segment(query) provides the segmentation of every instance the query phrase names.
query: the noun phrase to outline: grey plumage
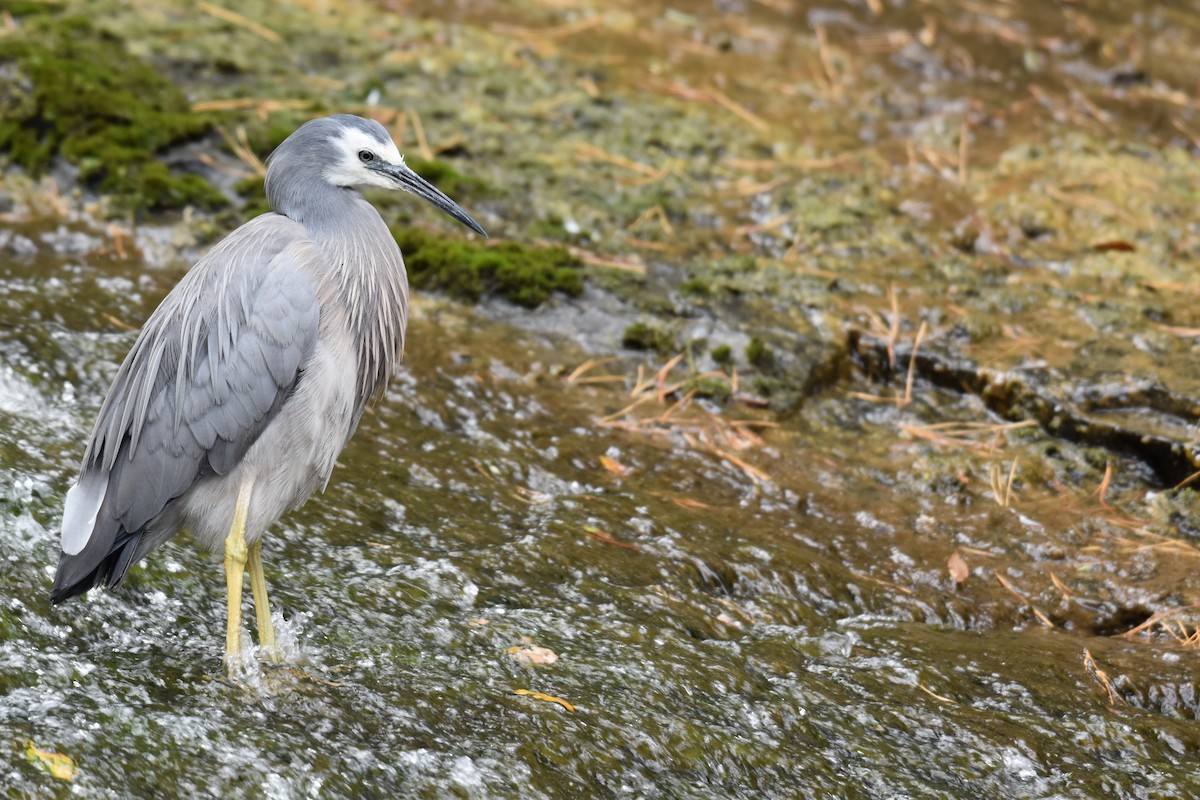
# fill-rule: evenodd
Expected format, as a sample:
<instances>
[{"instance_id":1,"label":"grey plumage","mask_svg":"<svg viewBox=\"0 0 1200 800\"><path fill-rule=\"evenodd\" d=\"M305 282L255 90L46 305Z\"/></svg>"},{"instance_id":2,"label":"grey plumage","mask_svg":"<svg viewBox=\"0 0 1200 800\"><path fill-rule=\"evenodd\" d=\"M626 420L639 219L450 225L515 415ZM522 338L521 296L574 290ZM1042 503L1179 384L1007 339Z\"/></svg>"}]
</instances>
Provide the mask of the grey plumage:
<instances>
[{"instance_id":1,"label":"grey plumage","mask_svg":"<svg viewBox=\"0 0 1200 800\"><path fill-rule=\"evenodd\" d=\"M407 169L382 125L356 117L340 115L306 122L269 159L265 190L273 211L239 227L198 262L152 314L121 367L98 415L76 487L69 493L64 515L63 546L50 598L56 603L98 585L119 586L133 564L185 526L203 546L216 550L226 538L241 483L253 483L244 540L253 545L284 512L296 508L327 481L334 464L372 398L379 395L402 355L408 312L408 281L399 249L379 214L355 189L367 185L404 189L434 203L482 234L482 229L458 206Z\"/></svg>"}]
</instances>

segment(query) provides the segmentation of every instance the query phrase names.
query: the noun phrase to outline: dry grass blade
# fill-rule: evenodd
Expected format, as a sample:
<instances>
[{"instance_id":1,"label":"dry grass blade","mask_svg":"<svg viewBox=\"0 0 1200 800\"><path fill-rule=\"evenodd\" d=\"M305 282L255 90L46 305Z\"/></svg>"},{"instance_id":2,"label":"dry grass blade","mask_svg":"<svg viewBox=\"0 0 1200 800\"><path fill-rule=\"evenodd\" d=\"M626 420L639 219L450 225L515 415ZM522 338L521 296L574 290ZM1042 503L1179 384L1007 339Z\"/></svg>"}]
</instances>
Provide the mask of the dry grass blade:
<instances>
[{"instance_id":1,"label":"dry grass blade","mask_svg":"<svg viewBox=\"0 0 1200 800\"><path fill-rule=\"evenodd\" d=\"M901 324L898 300L894 284L889 286L889 300L892 312L890 323L883 322L883 337L886 341L889 367L895 369L895 346L899 337ZM883 320L882 315L878 319Z\"/></svg>"},{"instance_id":2,"label":"dry grass blade","mask_svg":"<svg viewBox=\"0 0 1200 800\"><path fill-rule=\"evenodd\" d=\"M656 399L654 395L642 395L621 410L600 419L597 423L602 426L614 425L616 422L636 409Z\"/></svg>"},{"instance_id":3,"label":"dry grass blade","mask_svg":"<svg viewBox=\"0 0 1200 800\"><path fill-rule=\"evenodd\" d=\"M1183 338L1193 338L1200 337L1200 328L1155 324L1154 327L1166 333Z\"/></svg>"},{"instance_id":4,"label":"dry grass blade","mask_svg":"<svg viewBox=\"0 0 1200 800\"><path fill-rule=\"evenodd\" d=\"M627 229L637 229L647 221L654 220L658 222L664 234L671 237L675 235L674 227L670 221L662 205L660 204L651 207L641 214L631 223L627 227Z\"/></svg>"},{"instance_id":5,"label":"dry grass blade","mask_svg":"<svg viewBox=\"0 0 1200 800\"><path fill-rule=\"evenodd\" d=\"M659 403L664 405L668 393L666 387L668 374L685 358L685 353L680 353L669 360L656 374L655 379L655 383L657 387L657 394Z\"/></svg>"},{"instance_id":6,"label":"dry grass blade","mask_svg":"<svg viewBox=\"0 0 1200 800\"><path fill-rule=\"evenodd\" d=\"M777 216L765 222L739 226L733 231L737 235L745 235L765 232L777 229L785 225L793 219L793 214L789 212Z\"/></svg>"},{"instance_id":7,"label":"dry grass blade","mask_svg":"<svg viewBox=\"0 0 1200 800\"><path fill-rule=\"evenodd\" d=\"M1191 604L1172 608L1156 613L1139 625L1121 634L1122 638L1132 638L1149 631L1157 625L1162 626L1169 632L1164 623L1182 612L1200 610L1200 604Z\"/></svg>"},{"instance_id":8,"label":"dry grass blade","mask_svg":"<svg viewBox=\"0 0 1200 800\"><path fill-rule=\"evenodd\" d=\"M201 101L192 104L191 109L197 112L254 110L261 116L280 111L306 110L313 105L312 101L302 100L290 100L251 98L236 98L220 100Z\"/></svg>"},{"instance_id":9,"label":"dry grass blade","mask_svg":"<svg viewBox=\"0 0 1200 800\"><path fill-rule=\"evenodd\" d=\"M1009 431L1036 426L1038 424L1034 419L1020 422L999 424L970 422L950 422L921 425L899 424L900 430L915 438L926 440L938 445L987 452L994 451L996 436L1002 436ZM977 437L987 437L986 442Z\"/></svg>"},{"instance_id":10,"label":"dry grass blade","mask_svg":"<svg viewBox=\"0 0 1200 800\"><path fill-rule=\"evenodd\" d=\"M1188 126L1180 117L1172 115L1170 119L1171 124L1185 136L1189 139L1193 147L1200 149L1200 135Z\"/></svg>"},{"instance_id":11,"label":"dry grass blade","mask_svg":"<svg viewBox=\"0 0 1200 800\"><path fill-rule=\"evenodd\" d=\"M588 535L606 544L629 550L636 553L642 553L642 548L635 544L619 540L601 529L588 525L583 528L584 532Z\"/></svg>"},{"instance_id":12,"label":"dry grass blade","mask_svg":"<svg viewBox=\"0 0 1200 800\"><path fill-rule=\"evenodd\" d=\"M713 88L708 90L708 94L720 105L748 123L757 130L766 131L769 126L764 120L730 98L719 90Z\"/></svg>"},{"instance_id":13,"label":"dry grass blade","mask_svg":"<svg viewBox=\"0 0 1200 800\"><path fill-rule=\"evenodd\" d=\"M197 8L204 13L233 25L242 28L263 39L274 44L282 43L281 37L277 33L263 25L233 11L205 2L199 2Z\"/></svg>"},{"instance_id":14,"label":"dry grass blade","mask_svg":"<svg viewBox=\"0 0 1200 800\"><path fill-rule=\"evenodd\" d=\"M1054 628L1054 625L1047 615L1035 606L1031 600L1023 595L1002 575L998 572L993 572L994 575L1002 586L1021 601L1021 603L1029 608L1041 624L1048 628Z\"/></svg>"},{"instance_id":15,"label":"dry grass blade","mask_svg":"<svg viewBox=\"0 0 1200 800\"><path fill-rule=\"evenodd\" d=\"M1003 509L1011 506L1013 484L1018 463L1018 459L1014 459L1006 478L1002 477L1000 466L996 464L990 465L989 474L992 492L997 502Z\"/></svg>"},{"instance_id":16,"label":"dry grass blade","mask_svg":"<svg viewBox=\"0 0 1200 800\"><path fill-rule=\"evenodd\" d=\"M1111 462L1107 462L1104 475L1100 485L1093 494L1098 500L1101 506L1107 510L1112 510L1106 500L1106 495L1111 483L1114 472Z\"/></svg>"},{"instance_id":17,"label":"dry grass blade","mask_svg":"<svg viewBox=\"0 0 1200 800\"><path fill-rule=\"evenodd\" d=\"M670 498L673 503L681 507L696 510L704 510L711 509L713 506L704 502L685 497L673 497Z\"/></svg>"},{"instance_id":18,"label":"dry grass blade","mask_svg":"<svg viewBox=\"0 0 1200 800\"><path fill-rule=\"evenodd\" d=\"M635 257L625 258L606 258L576 247L568 247L568 252L586 264L640 274L645 274L645 264L639 259Z\"/></svg>"},{"instance_id":19,"label":"dry grass blade","mask_svg":"<svg viewBox=\"0 0 1200 800\"><path fill-rule=\"evenodd\" d=\"M891 398L867 393L851 392L849 396L862 400L879 403L894 403L900 409L912 403L916 376L917 359L920 347L928 331L928 325L923 319L914 338L913 346L906 375L904 391ZM889 291L893 311L890 324L884 321L882 315L870 317L873 334L884 340L886 346L890 368L895 369L895 348L900 332L900 318L897 298L893 286Z\"/></svg>"},{"instance_id":20,"label":"dry grass blade","mask_svg":"<svg viewBox=\"0 0 1200 800\"><path fill-rule=\"evenodd\" d=\"M1200 479L1200 471L1191 473L1174 488L1179 489L1189 485L1199 479Z\"/></svg>"},{"instance_id":21,"label":"dry grass blade","mask_svg":"<svg viewBox=\"0 0 1200 800\"><path fill-rule=\"evenodd\" d=\"M692 448L715 456L734 466L755 481L771 482L771 475L732 452L747 450L761 446L763 441L753 428L772 426L774 422L758 420L731 420L720 414L713 413L695 403L698 390L685 388L694 381L728 381L731 393L736 389L735 379L719 371L696 375L690 369L686 378L678 380L672 375L675 370L685 368L686 353L679 353L648 377L640 365L631 393L632 401L623 408L598 420L598 425L650 436L679 437ZM657 413L646 415L645 409L656 409Z\"/></svg>"},{"instance_id":22,"label":"dry grass blade","mask_svg":"<svg viewBox=\"0 0 1200 800\"><path fill-rule=\"evenodd\" d=\"M763 483L767 483L771 482L770 475L732 454L715 447L709 446L709 451L737 467L756 480Z\"/></svg>"},{"instance_id":23,"label":"dry grass blade","mask_svg":"<svg viewBox=\"0 0 1200 800\"><path fill-rule=\"evenodd\" d=\"M1123 704L1124 700L1116 691L1106 672L1100 669L1089 650L1085 646L1084 651L1084 665L1093 679L1106 691L1111 706L1116 706L1119 702Z\"/></svg>"},{"instance_id":24,"label":"dry grass blade","mask_svg":"<svg viewBox=\"0 0 1200 800\"><path fill-rule=\"evenodd\" d=\"M664 84L651 81L642 84L645 88L686 101L718 106L734 114L760 132L766 131L769 127L767 122L742 105L733 100L715 87L706 90L695 88L679 83Z\"/></svg>"},{"instance_id":25,"label":"dry grass blade","mask_svg":"<svg viewBox=\"0 0 1200 800\"><path fill-rule=\"evenodd\" d=\"M1130 225L1137 225L1137 220L1119 206L1097 197L1076 192L1069 192L1053 186L1046 186L1044 190L1048 196L1062 203L1093 212L1105 217L1118 219Z\"/></svg>"},{"instance_id":26,"label":"dry grass blade","mask_svg":"<svg viewBox=\"0 0 1200 800\"><path fill-rule=\"evenodd\" d=\"M933 692L932 690L920 683L916 684L919 689L940 702L948 704L953 704L956 702L951 699Z\"/></svg>"},{"instance_id":27,"label":"dry grass blade","mask_svg":"<svg viewBox=\"0 0 1200 800\"><path fill-rule=\"evenodd\" d=\"M625 379L620 376L613 376L607 375L585 380L584 376L593 369L600 366L620 361L620 357L612 356L597 359L592 358L585 361L569 374L563 381L568 386L575 385L582 382L600 382L621 381Z\"/></svg>"},{"instance_id":28,"label":"dry grass blade","mask_svg":"<svg viewBox=\"0 0 1200 800\"><path fill-rule=\"evenodd\" d=\"M603 14L582 19L578 21L553 27L539 28L533 28L503 24L494 26L494 30L498 33L526 40L555 40L565 38L579 34L606 24L606 18Z\"/></svg>"},{"instance_id":29,"label":"dry grass blade","mask_svg":"<svg viewBox=\"0 0 1200 800\"><path fill-rule=\"evenodd\" d=\"M849 570L850 574L859 579L874 583L894 590L906 595L913 596L916 594L913 589L879 578L863 573L852 570Z\"/></svg>"},{"instance_id":30,"label":"dry grass blade","mask_svg":"<svg viewBox=\"0 0 1200 800\"><path fill-rule=\"evenodd\" d=\"M1139 521L1105 517L1106 522L1124 529L1134 536L1150 542L1119 536L1101 531L1100 535L1111 540L1129 552L1136 553L1149 551L1175 557L1200 558L1200 549L1188 542L1155 533L1147 528Z\"/></svg>"},{"instance_id":31,"label":"dry grass blade","mask_svg":"<svg viewBox=\"0 0 1200 800\"><path fill-rule=\"evenodd\" d=\"M244 164L258 177L266 177L266 166L253 150L250 144L244 126L238 126L236 135L232 135L221 125L218 130L221 135L234 154Z\"/></svg>"},{"instance_id":32,"label":"dry grass blade","mask_svg":"<svg viewBox=\"0 0 1200 800\"><path fill-rule=\"evenodd\" d=\"M101 317L120 330L129 331L139 330L138 326L131 325L119 319L112 315L105 312L101 312Z\"/></svg>"},{"instance_id":33,"label":"dry grass blade","mask_svg":"<svg viewBox=\"0 0 1200 800\"><path fill-rule=\"evenodd\" d=\"M865 34L855 37L855 45L860 53L878 55L894 53L903 50L913 42L914 38L909 32L901 30L895 30L886 32Z\"/></svg>"},{"instance_id":34,"label":"dry grass blade","mask_svg":"<svg viewBox=\"0 0 1200 800\"><path fill-rule=\"evenodd\" d=\"M921 344L926 334L927 328L926 322L922 321L915 338L909 364L906 380L904 395L897 402L897 407L904 407L912 402L912 394L915 380L917 356Z\"/></svg>"},{"instance_id":35,"label":"dry grass blade","mask_svg":"<svg viewBox=\"0 0 1200 800\"><path fill-rule=\"evenodd\" d=\"M834 98L840 97L842 93L842 83L830 53L827 33L824 25L817 25L815 28L818 56L824 76L828 84L830 96Z\"/></svg>"},{"instance_id":36,"label":"dry grass blade","mask_svg":"<svg viewBox=\"0 0 1200 800\"><path fill-rule=\"evenodd\" d=\"M715 597L714 600L720 605L734 614L747 624L752 625L758 624L758 622L754 617L728 598L720 597Z\"/></svg>"},{"instance_id":37,"label":"dry grass blade","mask_svg":"<svg viewBox=\"0 0 1200 800\"><path fill-rule=\"evenodd\" d=\"M421 158L427 161L433 161L435 156L429 145L421 118L418 112L414 109L410 109L405 112L411 123L418 147Z\"/></svg>"},{"instance_id":38,"label":"dry grass blade","mask_svg":"<svg viewBox=\"0 0 1200 800\"><path fill-rule=\"evenodd\" d=\"M611 153L595 146L581 142L575 144L575 151L580 158L591 161L601 161L657 179L665 175L667 171L663 169L657 169L617 154Z\"/></svg>"},{"instance_id":39,"label":"dry grass blade","mask_svg":"<svg viewBox=\"0 0 1200 800\"><path fill-rule=\"evenodd\" d=\"M642 239L631 238L626 241L631 246L639 248L667 254L673 258L681 258L687 250L683 247L660 242L655 242Z\"/></svg>"},{"instance_id":40,"label":"dry grass blade","mask_svg":"<svg viewBox=\"0 0 1200 800\"><path fill-rule=\"evenodd\" d=\"M1052 570L1049 574L1052 582L1059 590L1063 595L1063 600L1068 603L1074 600L1075 593L1064 584Z\"/></svg>"}]
</instances>

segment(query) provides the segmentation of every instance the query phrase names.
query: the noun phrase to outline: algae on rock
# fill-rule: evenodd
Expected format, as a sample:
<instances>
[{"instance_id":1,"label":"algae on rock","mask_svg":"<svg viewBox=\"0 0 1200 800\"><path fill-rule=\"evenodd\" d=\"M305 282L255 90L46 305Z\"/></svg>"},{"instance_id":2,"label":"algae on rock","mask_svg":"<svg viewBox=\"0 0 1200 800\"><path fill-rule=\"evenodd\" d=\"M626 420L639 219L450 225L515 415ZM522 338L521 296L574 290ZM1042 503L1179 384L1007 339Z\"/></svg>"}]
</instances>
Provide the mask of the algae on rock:
<instances>
[{"instance_id":1,"label":"algae on rock","mask_svg":"<svg viewBox=\"0 0 1200 800\"><path fill-rule=\"evenodd\" d=\"M520 305L532 308L544 303L556 290L575 297L582 293L583 283L580 261L564 249L523 246L514 242L502 242L493 246L473 243L412 228L392 229L403 254L410 278L415 286L443 290L456 298L476 302L490 294L496 294Z\"/></svg>"},{"instance_id":2,"label":"algae on rock","mask_svg":"<svg viewBox=\"0 0 1200 800\"><path fill-rule=\"evenodd\" d=\"M12 161L36 175L45 172L59 155L79 168L80 180L116 197L120 204L138 210L162 210L194 205L213 210L226 204L226 198L205 179L196 174L175 175L157 157L165 149L197 139L212 129L212 118L192 111L184 94L156 68L132 56L119 39L97 30L85 18L44 16L28 20L19 32L0 39L0 146Z\"/></svg>"}]
</instances>

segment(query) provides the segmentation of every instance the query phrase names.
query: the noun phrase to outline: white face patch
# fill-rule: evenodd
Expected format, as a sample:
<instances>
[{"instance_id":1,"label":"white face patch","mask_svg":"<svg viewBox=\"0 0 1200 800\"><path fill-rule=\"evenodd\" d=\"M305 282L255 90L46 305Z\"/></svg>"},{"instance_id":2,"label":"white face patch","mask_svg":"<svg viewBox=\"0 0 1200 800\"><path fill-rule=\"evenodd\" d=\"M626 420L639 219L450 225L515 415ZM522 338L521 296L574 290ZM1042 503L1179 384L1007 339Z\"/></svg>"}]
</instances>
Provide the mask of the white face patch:
<instances>
[{"instance_id":1,"label":"white face patch","mask_svg":"<svg viewBox=\"0 0 1200 800\"><path fill-rule=\"evenodd\" d=\"M377 161L381 160L393 164L403 163L403 158L393 142L381 143L374 137L356 128L345 128L333 143L338 155L337 160L324 168L324 177L332 184L344 187L367 187L396 188L395 183L377 172L368 168L359 158L359 152L365 150L374 154Z\"/></svg>"}]
</instances>

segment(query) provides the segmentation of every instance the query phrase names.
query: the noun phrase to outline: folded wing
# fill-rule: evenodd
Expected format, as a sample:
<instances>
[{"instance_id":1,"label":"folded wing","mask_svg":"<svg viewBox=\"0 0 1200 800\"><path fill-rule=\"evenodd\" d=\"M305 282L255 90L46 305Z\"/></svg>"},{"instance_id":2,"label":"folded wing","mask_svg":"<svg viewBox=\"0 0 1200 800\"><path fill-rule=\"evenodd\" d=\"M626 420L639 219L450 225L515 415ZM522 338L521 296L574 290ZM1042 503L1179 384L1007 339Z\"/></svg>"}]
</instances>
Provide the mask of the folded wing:
<instances>
[{"instance_id":1,"label":"folded wing","mask_svg":"<svg viewBox=\"0 0 1200 800\"><path fill-rule=\"evenodd\" d=\"M248 222L224 240L186 275L150 317L119 371L100 411L77 484L68 492L63 519L62 551L50 598L57 603L99 584L119 586L131 565L159 542L146 541L146 526L204 475L230 473L292 395L315 348L319 326L319 309L313 275L320 253L299 224L272 213Z\"/></svg>"}]
</instances>

